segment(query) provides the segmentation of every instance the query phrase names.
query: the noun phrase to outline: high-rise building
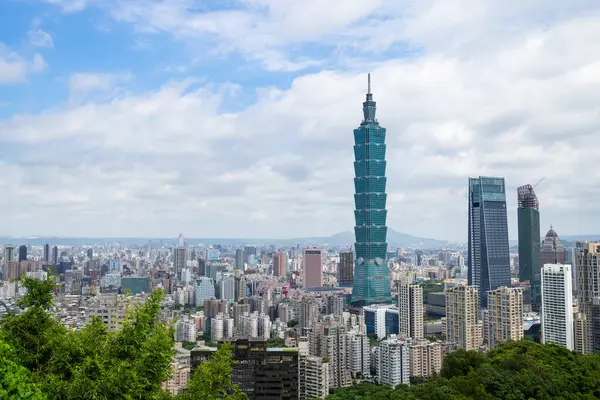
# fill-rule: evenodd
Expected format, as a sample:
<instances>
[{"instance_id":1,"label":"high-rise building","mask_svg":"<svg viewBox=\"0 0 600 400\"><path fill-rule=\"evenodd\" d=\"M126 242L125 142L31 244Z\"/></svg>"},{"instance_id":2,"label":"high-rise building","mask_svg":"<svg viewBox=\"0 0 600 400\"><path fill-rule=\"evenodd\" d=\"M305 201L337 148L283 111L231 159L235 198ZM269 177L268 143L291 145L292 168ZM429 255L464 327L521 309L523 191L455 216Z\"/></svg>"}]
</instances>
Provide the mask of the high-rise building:
<instances>
[{"instance_id":1,"label":"high-rise building","mask_svg":"<svg viewBox=\"0 0 600 400\"><path fill-rule=\"evenodd\" d=\"M312 356L301 356L299 359L299 400L316 399L325 399L329 393L329 367L328 362L324 361L324 357Z\"/></svg>"},{"instance_id":2,"label":"high-rise building","mask_svg":"<svg viewBox=\"0 0 600 400\"><path fill-rule=\"evenodd\" d=\"M313 356L327 357L329 361L329 383L330 387L349 387L352 383L351 376L347 359L348 353L347 349L348 343L348 335L346 331L346 327L333 317L326 317L323 321L315 324L309 335L310 353Z\"/></svg>"},{"instance_id":3,"label":"high-rise building","mask_svg":"<svg viewBox=\"0 0 600 400\"><path fill-rule=\"evenodd\" d=\"M456 343L458 348L462 348L466 350L477 350L483 345L483 325L479 318L479 288L474 286L467 286L459 285L445 290L446 315L445 323L446 329L445 335L447 341Z\"/></svg>"},{"instance_id":4,"label":"high-rise building","mask_svg":"<svg viewBox=\"0 0 600 400\"><path fill-rule=\"evenodd\" d=\"M277 252L273 254L273 275L277 277L282 277L286 276L286 253Z\"/></svg>"},{"instance_id":5,"label":"high-rise building","mask_svg":"<svg viewBox=\"0 0 600 400\"><path fill-rule=\"evenodd\" d=\"M410 362L409 341L402 340L392 334L389 338L380 342L377 348L377 377L379 384L395 387L403 384L410 385Z\"/></svg>"},{"instance_id":6,"label":"high-rise building","mask_svg":"<svg viewBox=\"0 0 600 400\"><path fill-rule=\"evenodd\" d=\"M587 354L600 351L600 246L600 242L589 242L580 244L576 254L576 263L578 286L578 300L580 312L583 316L579 317L582 332L580 334L581 338L580 351Z\"/></svg>"},{"instance_id":7,"label":"high-rise building","mask_svg":"<svg viewBox=\"0 0 600 400\"><path fill-rule=\"evenodd\" d=\"M240 248L238 248L237 250L236 248L235 259L235 269L244 271L244 268L245 263L244 256L244 250Z\"/></svg>"},{"instance_id":8,"label":"high-rise building","mask_svg":"<svg viewBox=\"0 0 600 400\"><path fill-rule=\"evenodd\" d=\"M352 251L340 253L339 274L339 287L352 287L354 276L354 255Z\"/></svg>"},{"instance_id":9,"label":"high-rise building","mask_svg":"<svg viewBox=\"0 0 600 400\"><path fill-rule=\"evenodd\" d=\"M220 299L225 300L231 303L235 302L235 278L232 276L225 276L219 283L219 289Z\"/></svg>"},{"instance_id":10,"label":"high-rise building","mask_svg":"<svg viewBox=\"0 0 600 400\"><path fill-rule=\"evenodd\" d=\"M366 305L382 303L392 303L388 266L386 261L387 249L387 228L386 221L387 217L386 202L386 163L385 159L386 147L385 143L386 129L380 126L376 118L376 103L373 99L369 73L367 98L363 105L363 120L358 128L354 130L354 150L355 160L354 164L355 176L354 182L355 192L355 247L356 259L351 302L357 305Z\"/></svg>"},{"instance_id":11,"label":"high-rise building","mask_svg":"<svg viewBox=\"0 0 600 400\"><path fill-rule=\"evenodd\" d=\"M555 230L551 226L544 239L541 249L541 265L550 264L565 264L565 251L564 247Z\"/></svg>"},{"instance_id":12,"label":"high-rise building","mask_svg":"<svg viewBox=\"0 0 600 400\"><path fill-rule=\"evenodd\" d=\"M424 312L423 301L423 288L417 284L401 284L399 287L398 304L399 314L399 331L400 335L407 336L413 339L419 339L423 338L423 316Z\"/></svg>"},{"instance_id":13,"label":"high-rise building","mask_svg":"<svg viewBox=\"0 0 600 400\"><path fill-rule=\"evenodd\" d=\"M437 341L433 342L426 339L416 339L418 340L413 340L409 346L410 358L410 377L417 377L428 378L432 376L437 375L441 372L442 364L444 356L444 352L442 343Z\"/></svg>"},{"instance_id":14,"label":"high-rise building","mask_svg":"<svg viewBox=\"0 0 600 400\"><path fill-rule=\"evenodd\" d=\"M511 286L509 245L507 217L505 183L504 178L485 177L469 178L469 203L468 228L469 232L468 243L468 285L480 287L480 301L483 308L487 305L487 292L502 286Z\"/></svg>"},{"instance_id":15,"label":"high-rise building","mask_svg":"<svg viewBox=\"0 0 600 400\"><path fill-rule=\"evenodd\" d=\"M49 244L44 244L43 256L43 260L45 264L49 263L50 261L50 248Z\"/></svg>"},{"instance_id":16,"label":"high-rise building","mask_svg":"<svg viewBox=\"0 0 600 400\"><path fill-rule=\"evenodd\" d=\"M18 261L26 261L27 259L27 246L25 245L20 245L18 251Z\"/></svg>"},{"instance_id":17,"label":"high-rise building","mask_svg":"<svg viewBox=\"0 0 600 400\"><path fill-rule=\"evenodd\" d=\"M323 287L323 249L308 248L303 250L303 256L304 288Z\"/></svg>"},{"instance_id":18,"label":"high-rise building","mask_svg":"<svg viewBox=\"0 0 600 400\"><path fill-rule=\"evenodd\" d=\"M210 278L206 277L202 277L196 281L195 296L197 306L203 304L205 300L215 298L215 286L214 281Z\"/></svg>"},{"instance_id":19,"label":"high-rise building","mask_svg":"<svg viewBox=\"0 0 600 400\"><path fill-rule=\"evenodd\" d=\"M342 296L337 295L327 296L326 313L326 314L335 315L341 315L344 310L344 297Z\"/></svg>"},{"instance_id":20,"label":"high-rise building","mask_svg":"<svg viewBox=\"0 0 600 400\"><path fill-rule=\"evenodd\" d=\"M93 250L92 248L88 248L87 253L86 252L88 259L93 259Z\"/></svg>"},{"instance_id":21,"label":"high-rise building","mask_svg":"<svg viewBox=\"0 0 600 400\"><path fill-rule=\"evenodd\" d=\"M488 345L491 349L497 347L500 342L515 341L522 340L524 336L523 323L523 288L513 288L501 287L489 292L488 293L487 325L486 329L488 340Z\"/></svg>"},{"instance_id":22,"label":"high-rise building","mask_svg":"<svg viewBox=\"0 0 600 400\"><path fill-rule=\"evenodd\" d=\"M51 264L54 265L58 264L58 250L57 246L53 246L52 248L51 257Z\"/></svg>"},{"instance_id":23,"label":"high-rise building","mask_svg":"<svg viewBox=\"0 0 600 400\"><path fill-rule=\"evenodd\" d=\"M350 332L348 334L348 357L347 357L349 364L350 372L353 377L364 377L370 375L370 364L371 356L369 340L368 336L364 333Z\"/></svg>"},{"instance_id":24,"label":"high-rise building","mask_svg":"<svg viewBox=\"0 0 600 400\"><path fill-rule=\"evenodd\" d=\"M573 309L572 288L571 269L569 265L555 264L546 264L542 267L541 282L542 298L541 317L542 343L554 343L565 346L570 350L574 350L574 322Z\"/></svg>"},{"instance_id":25,"label":"high-rise building","mask_svg":"<svg viewBox=\"0 0 600 400\"><path fill-rule=\"evenodd\" d=\"M174 260L174 272L177 279L179 282L181 279L181 274L182 270L186 267L186 261L187 252L185 246L184 239L181 233L178 238L178 247L173 250Z\"/></svg>"},{"instance_id":26,"label":"high-rise building","mask_svg":"<svg viewBox=\"0 0 600 400\"><path fill-rule=\"evenodd\" d=\"M525 185L517 188L518 198L518 207L517 211L518 221L518 240L519 262L519 278L520 282L529 282L530 289L527 298L524 302L531 305L531 309L538 312L541 304L541 280L540 223L539 203L536 195L531 185Z\"/></svg>"},{"instance_id":27,"label":"high-rise building","mask_svg":"<svg viewBox=\"0 0 600 400\"><path fill-rule=\"evenodd\" d=\"M4 256L3 261L5 268L5 275L6 273L6 267L8 264L8 262L13 261L14 255L14 251L15 247L11 245L6 245L4 248Z\"/></svg>"}]
</instances>

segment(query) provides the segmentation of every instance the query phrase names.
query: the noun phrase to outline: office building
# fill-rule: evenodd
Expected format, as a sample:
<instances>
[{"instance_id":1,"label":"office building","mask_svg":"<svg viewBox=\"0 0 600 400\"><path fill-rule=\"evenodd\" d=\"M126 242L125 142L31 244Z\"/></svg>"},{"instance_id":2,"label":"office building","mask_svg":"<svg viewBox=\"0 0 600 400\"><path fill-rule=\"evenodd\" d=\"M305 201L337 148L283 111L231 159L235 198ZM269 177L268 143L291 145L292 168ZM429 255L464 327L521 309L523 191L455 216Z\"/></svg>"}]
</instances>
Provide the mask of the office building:
<instances>
[{"instance_id":1,"label":"office building","mask_svg":"<svg viewBox=\"0 0 600 400\"><path fill-rule=\"evenodd\" d=\"M241 391L247 395L249 400L265 400L270 399L295 400L299 398L299 375L298 350L290 348L268 348L266 339L238 339L232 342L234 347L232 356L233 364L231 376L232 382L238 385ZM191 359L192 371L201 363L209 360L216 348L202 348L191 351Z\"/></svg>"},{"instance_id":2,"label":"office building","mask_svg":"<svg viewBox=\"0 0 600 400\"><path fill-rule=\"evenodd\" d=\"M227 301L231 303L235 302L235 278L232 276L225 276L219 283L219 298Z\"/></svg>"},{"instance_id":3,"label":"office building","mask_svg":"<svg viewBox=\"0 0 600 400\"><path fill-rule=\"evenodd\" d=\"M519 263L519 281L523 283L529 283L530 290L527 291L527 299L524 298L524 303L529 304L533 311L539 311L541 303L541 267L540 222L539 203L536 195L531 185L525 185L517 188L518 200L518 207L517 211L518 223L518 241Z\"/></svg>"},{"instance_id":4,"label":"office building","mask_svg":"<svg viewBox=\"0 0 600 400\"><path fill-rule=\"evenodd\" d=\"M487 335L487 343L490 348L495 348L502 342L522 340L524 336L523 323L523 288L513 288L501 287L487 293L488 295L487 324L485 328Z\"/></svg>"},{"instance_id":5,"label":"office building","mask_svg":"<svg viewBox=\"0 0 600 400\"><path fill-rule=\"evenodd\" d=\"M565 251L564 247L555 230L551 226L544 239L541 249L541 265L550 264L565 264Z\"/></svg>"},{"instance_id":6,"label":"office building","mask_svg":"<svg viewBox=\"0 0 600 400\"><path fill-rule=\"evenodd\" d=\"M542 343L555 343L566 347L570 350L574 350L574 335L573 331L574 327L571 270L570 265L554 264L545 264L542 268L541 281L542 297L541 320L542 337L541 339Z\"/></svg>"},{"instance_id":7,"label":"office building","mask_svg":"<svg viewBox=\"0 0 600 400\"><path fill-rule=\"evenodd\" d=\"M410 341L402 340L392 334L389 338L380 342L377 348L377 379L380 384L395 387L403 384L410 385L410 356L409 347Z\"/></svg>"},{"instance_id":8,"label":"office building","mask_svg":"<svg viewBox=\"0 0 600 400\"><path fill-rule=\"evenodd\" d=\"M273 254L273 275L277 277L282 277L286 276L286 253L277 252Z\"/></svg>"},{"instance_id":9,"label":"office building","mask_svg":"<svg viewBox=\"0 0 600 400\"><path fill-rule=\"evenodd\" d=\"M27 259L27 246L25 245L20 245L18 251L18 261L26 261Z\"/></svg>"},{"instance_id":10,"label":"office building","mask_svg":"<svg viewBox=\"0 0 600 400\"><path fill-rule=\"evenodd\" d=\"M47 264L51 261L50 258L50 248L49 244L44 244L43 256L43 260L45 264Z\"/></svg>"},{"instance_id":11,"label":"office building","mask_svg":"<svg viewBox=\"0 0 600 400\"><path fill-rule=\"evenodd\" d=\"M402 336L407 336L414 339L419 339L423 338L423 316L424 312L423 301L423 288L417 284L401 284L398 289L399 291L398 297L399 329L399 334Z\"/></svg>"},{"instance_id":12,"label":"office building","mask_svg":"<svg viewBox=\"0 0 600 400\"><path fill-rule=\"evenodd\" d=\"M366 331L367 335L373 333L377 335L378 339L382 339L386 337L388 332L386 330L386 312L395 306L390 304L386 305L374 305L363 307L363 312ZM396 332L390 332L393 333L398 333Z\"/></svg>"},{"instance_id":13,"label":"office building","mask_svg":"<svg viewBox=\"0 0 600 400\"><path fill-rule=\"evenodd\" d=\"M200 305L204 303L205 300L215 298L215 286L214 281L210 278L205 277L201 277L200 279L196 281L195 296L196 301L196 305Z\"/></svg>"},{"instance_id":14,"label":"office building","mask_svg":"<svg viewBox=\"0 0 600 400\"><path fill-rule=\"evenodd\" d=\"M326 302L326 314L341 315L344 310L344 297L339 295L331 295L333 296L328 296Z\"/></svg>"},{"instance_id":15,"label":"office building","mask_svg":"<svg viewBox=\"0 0 600 400\"><path fill-rule=\"evenodd\" d=\"M53 246L52 248L51 257L51 264L54 265L58 264L58 250L57 246Z\"/></svg>"},{"instance_id":16,"label":"office building","mask_svg":"<svg viewBox=\"0 0 600 400\"><path fill-rule=\"evenodd\" d=\"M479 350L483 343L483 325L479 318L479 288L472 286L464 286L461 285L446 289L445 294L446 311L445 326L445 335L447 341L456 343L458 348L462 348L466 350Z\"/></svg>"},{"instance_id":17,"label":"office building","mask_svg":"<svg viewBox=\"0 0 600 400\"><path fill-rule=\"evenodd\" d=\"M363 120L358 128L354 130L354 150L355 160L354 164L355 176L354 182L355 192L355 237L356 241L354 247L356 258L351 302L359 306L392 302L388 265L386 260L387 252L386 168L385 154L386 150L385 140L386 129L381 126L376 118L376 103L373 99L369 74L366 100L363 104Z\"/></svg>"},{"instance_id":18,"label":"office building","mask_svg":"<svg viewBox=\"0 0 600 400\"><path fill-rule=\"evenodd\" d=\"M186 267L187 255L187 250L185 247L184 240L182 234L180 234L178 240L178 247L173 250L174 262L174 272L176 277L178 281L181 281L181 276L182 270Z\"/></svg>"},{"instance_id":19,"label":"office building","mask_svg":"<svg viewBox=\"0 0 600 400\"><path fill-rule=\"evenodd\" d=\"M352 251L340 253L339 274L339 278L338 282L340 287L352 287L354 275L354 255Z\"/></svg>"},{"instance_id":20,"label":"office building","mask_svg":"<svg viewBox=\"0 0 600 400\"><path fill-rule=\"evenodd\" d=\"M240 248L236 249L235 258L235 269L244 271L245 262L244 257L244 250Z\"/></svg>"},{"instance_id":21,"label":"office building","mask_svg":"<svg viewBox=\"0 0 600 400\"><path fill-rule=\"evenodd\" d=\"M4 253L3 262L5 267L5 269L8 263L8 262L13 261L14 257L14 251L15 247L11 245L6 245L4 248ZM5 270L5 275L6 273L6 269Z\"/></svg>"},{"instance_id":22,"label":"office building","mask_svg":"<svg viewBox=\"0 0 600 400\"><path fill-rule=\"evenodd\" d=\"M312 356L300 356L299 361L299 400L318 399L325 399L329 393L329 367L328 362L324 361L324 357Z\"/></svg>"},{"instance_id":23,"label":"office building","mask_svg":"<svg viewBox=\"0 0 600 400\"><path fill-rule=\"evenodd\" d=\"M576 265L578 285L579 290L577 296L580 313L584 315L579 317L581 328L581 342L580 347L583 353L588 354L600 351L600 246L600 242L579 243L576 254Z\"/></svg>"},{"instance_id":24,"label":"office building","mask_svg":"<svg viewBox=\"0 0 600 400\"><path fill-rule=\"evenodd\" d=\"M323 249L308 248L303 250L303 269L304 273L303 277L304 287L306 288L323 287Z\"/></svg>"},{"instance_id":25,"label":"office building","mask_svg":"<svg viewBox=\"0 0 600 400\"><path fill-rule=\"evenodd\" d=\"M505 185L504 178L486 177L478 178L469 178L468 247L468 285L480 287L480 298L481 306L485 308L487 304L487 292L502 286L511 286L509 245Z\"/></svg>"}]
</instances>

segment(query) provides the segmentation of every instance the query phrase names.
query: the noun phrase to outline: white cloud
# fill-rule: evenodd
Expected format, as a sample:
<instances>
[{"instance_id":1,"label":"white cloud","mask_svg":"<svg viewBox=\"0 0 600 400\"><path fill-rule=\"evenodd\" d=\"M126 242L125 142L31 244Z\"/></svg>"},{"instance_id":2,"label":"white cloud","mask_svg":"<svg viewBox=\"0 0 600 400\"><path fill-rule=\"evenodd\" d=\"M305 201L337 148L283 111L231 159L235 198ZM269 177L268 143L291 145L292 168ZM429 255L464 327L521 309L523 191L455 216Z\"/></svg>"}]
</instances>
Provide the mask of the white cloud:
<instances>
[{"instance_id":1,"label":"white cloud","mask_svg":"<svg viewBox=\"0 0 600 400\"><path fill-rule=\"evenodd\" d=\"M600 77L598 73L600 25L595 2L573 1L556 7L541 1L478 2L468 0L349 2L338 10L332 2L245 1L246 9L199 14L191 2L179 0L152 2L111 2L113 16L149 31L167 31L179 37L199 38L212 34L223 48L258 56L273 55L271 69L286 69L311 54L302 51L294 60L286 56L291 44L327 43L349 52L366 47L373 55L401 42L422 49L410 58L365 59L365 51L358 51L345 70L330 69L296 78L289 88L265 87L257 90L257 101L238 113L222 113L222 106L232 94L229 87L216 87L205 81L173 82L145 93L111 92L120 83L111 74L74 75L69 82L71 93L97 91L108 93L108 99L53 108L38 115L18 115L0 122L0 142L27 149L0 166L0 173L13 178L0 203L0 217L17 235L35 227L48 234L174 236L181 230L191 236L272 236L323 235L352 228L353 129L360 121L366 83L365 66L371 67L379 120L387 129L387 155L389 226L408 233L441 238L465 239L467 176L496 175L507 177L511 232L515 233L516 186L547 178L537 189L542 209L542 228L553 224L560 234L597 232L600 178L599 157L594 145L600 138ZM66 195L64 204L47 195L50 190Z\"/></svg>"},{"instance_id":2,"label":"white cloud","mask_svg":"<svg viewBox=\"0 0 600 400\"><path fill-rule=\"evenodd\" d=\"M131 74L127 73L101 73L81 72L72 74L69 79L69 90L73 93L83 93L93 91L107 91L112 89L117 85L126 82L131 78Z\"/></svg>"},{"instance_id":3,"label":"white cloud","mask_svg":"<svg viewBox=\"0 0 600 400\"><path fill-rule=\"evenodd\" d=\"M47 32L39 28L36 29L33 29L28 32L28 38L31 44L38 47L47 47L51 48L55 46L51 35Z\"/></svg>"},{"instance_id":4,"label":"white cloud","mask_svg":"<svg viewBox=\"0 0 600 400\"><path fill-rule=\"evenodd\" d=\"M33 57L30 67L31 71L36 73L40 73L46 70L47 66L47 65L44 59L41 55L36 53Z\"/></svg>"},{"instance_id":5,"label":"white cloud","mask_svg":"<svg viewBox=\"0 0 600 400\"><path fill-rule=\"evenodd\" d=\"M46 69L47 65L42 56L36 53L32 58L31 61L26 60L25 58L7 48L0 42L0 85L5 84L22 83L26 81L30 73L41 73Z\"/></svg>"}]
</instances>

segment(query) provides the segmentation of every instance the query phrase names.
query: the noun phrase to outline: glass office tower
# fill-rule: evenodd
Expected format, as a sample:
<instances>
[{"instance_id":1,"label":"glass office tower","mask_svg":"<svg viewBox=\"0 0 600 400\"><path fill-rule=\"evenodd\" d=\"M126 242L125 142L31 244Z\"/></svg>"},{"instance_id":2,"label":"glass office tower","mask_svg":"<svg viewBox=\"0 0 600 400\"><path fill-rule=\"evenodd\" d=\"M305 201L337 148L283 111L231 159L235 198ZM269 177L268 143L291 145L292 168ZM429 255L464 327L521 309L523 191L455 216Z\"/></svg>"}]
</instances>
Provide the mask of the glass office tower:
<instances>
[{"instance_id":1,"label":"glass office tower","mask_svg":"<svg viewBox=\"0 0 600 400\"><path fill-rule=\"evenodd\" d=\"M488 177L480 177L478 178L469 178L469 210L468 221L469 225L468 252L468 284L479 287L481 307L487 307L487 291L495 289L501 286L511 286L509 246L507 219L505 182L504 178Z\"/></svg>"},{"instance_id":2,"label":"glass office tower","mask_svg":"<svg viewBox=\"0 0 600 400\"><path fill-rule=\"evenodd\" d=\"M518 240L519 262L519 282L529 282L530 289L528 293L529 298L524 301L529 302L533 311L539 311L541 304L541 268L540 237L540 224L539 203L536 195L531 185L525 185L517 188L518 202L517 216L518 218Z\"/></svg>"},{"instance_id":3,"label":"glass office tower","mask_svg":"<svg viewBox=\"0 0 600 400\"><path fill-rule=\"evenodd\" d=\"M371 92L369 74L368 83L368 91L363 107L364 118L359 127L354 130L355 177L354 181L355 191L355 246L356 262L354 272L352 296L352 303L356 305L367 305L379 303L392 303L388 267L386 260L387 247L386 204L386 178L385 173L386 167L385 154L386 148L385 141L386 129L380 126L376 118L376 103Z\"/></svg>"}]
</instances>

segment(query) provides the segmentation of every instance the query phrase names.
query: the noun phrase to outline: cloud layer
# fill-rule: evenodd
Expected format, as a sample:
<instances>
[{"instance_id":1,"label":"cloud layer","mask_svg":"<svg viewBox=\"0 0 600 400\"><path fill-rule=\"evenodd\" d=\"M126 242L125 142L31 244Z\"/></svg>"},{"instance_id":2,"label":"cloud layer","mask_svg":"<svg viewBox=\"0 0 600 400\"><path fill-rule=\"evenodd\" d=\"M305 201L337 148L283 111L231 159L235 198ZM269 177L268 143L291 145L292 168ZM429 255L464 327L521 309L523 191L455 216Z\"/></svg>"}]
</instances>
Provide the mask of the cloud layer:
<instances>
[{"instance_id":1,"label":"cloud layer","mask_svg":"<svg viewBox=\"0 0 600 400\"><path fill-rule=\"evenodd\" d=\"M72 99L73 93L103 92L103 97L80 97L35 114L17 114L0 121L1 172L6 178L1 183L0 214L7 233L109 236L174 236L181 231L187 236L268 237L327 235L353 227L352 130L360 123L367 71L371 71L380 122L388 129L388 225L411 234L454 240L466 240L466 185L468 176L494 175L507 177L511 235L516 233L516 186L547 178L536 188L541 204L543 229L552 223L560 234L597 232L600 221L595 212L600 202L600 156L594 146L600 138L600 42L600 15L594 1L572 1L558 7L541 1L510 1L499 3L461 0L443 1L309 1L243 0L226 9L203 8L194 0L131 1L49 0L71 13L90 7L120 23L134 26L138 36L166 35L176 41L199 44L207 55L235 53L264 66L264 81L268 82L271 70L312 70L296 74L288 88L265 84L241 89L256 92L256 100L235 113L222 111L228 103L236 101L240 90L236 75L226 84L214 84L209 77L175 78L152 90L126 90L137 72L76 72L68 81ZM0 52L0 81L22 79L26 73L18 71Z\"/></svg>"}]
</instances>

